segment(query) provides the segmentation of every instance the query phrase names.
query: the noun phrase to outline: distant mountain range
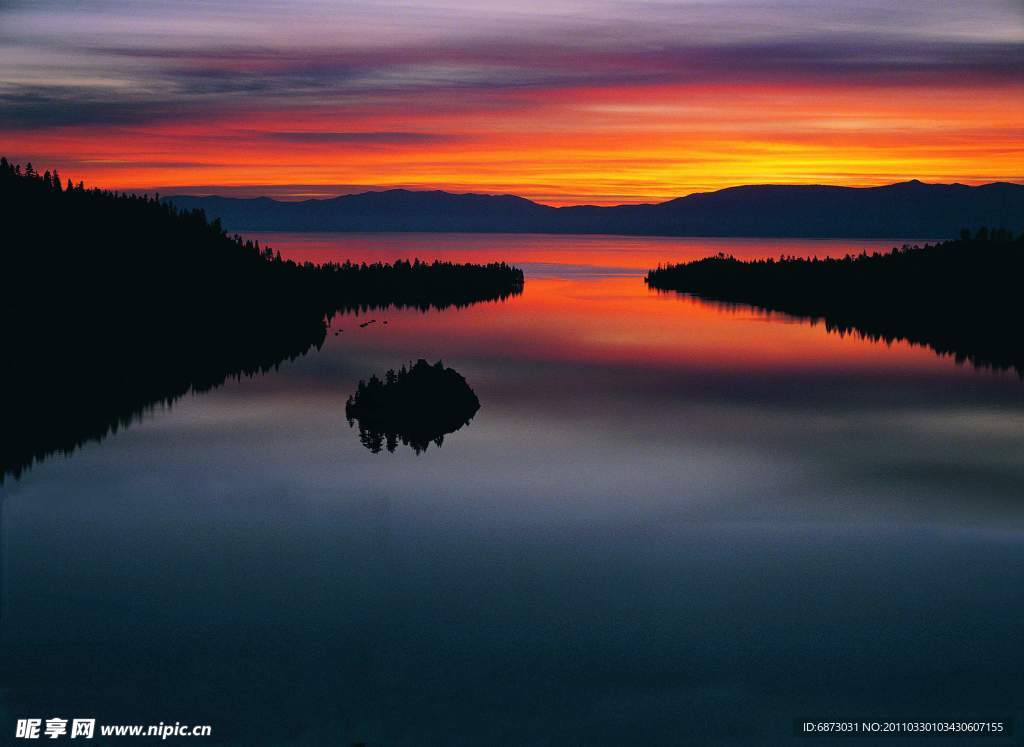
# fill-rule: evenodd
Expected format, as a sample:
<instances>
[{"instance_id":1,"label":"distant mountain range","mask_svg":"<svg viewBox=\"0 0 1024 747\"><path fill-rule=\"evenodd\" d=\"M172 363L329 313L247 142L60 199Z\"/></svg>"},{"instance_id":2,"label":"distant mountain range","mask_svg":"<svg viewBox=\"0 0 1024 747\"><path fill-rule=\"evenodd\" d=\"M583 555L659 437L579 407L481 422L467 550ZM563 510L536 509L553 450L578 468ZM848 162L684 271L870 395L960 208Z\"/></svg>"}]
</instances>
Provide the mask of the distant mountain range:
<instances>
[{"instance_id":1,"label":"distant mountain range","mask_svg":"<svg viewBox=\"0 0 1024 747\"><path fill-rule=\"evenodd\" d=\"M511 195L456 194L440 191L412 191L399 189L296 202L282 202L267 198L243 199L212 196L175 196L167 198L183 209L200 208L231 230L269 231L559 233L684 236L951 238L963 228L985 226L1024 230L1024 184L1000 182L973 187L960 184L926 184L915 180L879 187L861 188L813 185L775 185L743 186L685 196L664 203L605 207L590 206L552 207Z\"/></svg>"}]
</instances>

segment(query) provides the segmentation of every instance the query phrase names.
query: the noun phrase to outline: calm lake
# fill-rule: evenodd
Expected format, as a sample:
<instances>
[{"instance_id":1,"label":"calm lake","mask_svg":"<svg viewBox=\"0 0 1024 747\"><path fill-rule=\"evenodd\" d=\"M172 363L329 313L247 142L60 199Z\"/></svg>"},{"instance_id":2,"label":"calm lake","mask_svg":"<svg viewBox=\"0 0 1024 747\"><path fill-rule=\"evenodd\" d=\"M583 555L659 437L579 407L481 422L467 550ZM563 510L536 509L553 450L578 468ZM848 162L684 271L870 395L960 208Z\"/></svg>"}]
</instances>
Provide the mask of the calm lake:
<instances>
[{"instance_id":1,"label":"calm lake","mask_svg":"<svg viewBox=\"0 0 1024 747\"><path fill-rule=\"evenodd\" d=\"M522 296L444 311L388 310L335 318L323 348L264 375L184 398L104 440L49 459L0 487L0 707L8 718L93 717L104 723L209 723L214 731L202 744L261 745L775 744L792 739L794 720L1013 718L1024 727L1024 385L1015 372L975 371L922 347L839 336L804 321L647 290L641 275L649 266L725 251L741 256L836 255L904 242L515 236L265 234L256 237L299 260L411 258L514 262L528 273ZM372 454L345 420L344 405L359 380L418 359L441 360L464 375L482 404L472 422L418 456L408 447Z\"/></svg>"}]
</instances>

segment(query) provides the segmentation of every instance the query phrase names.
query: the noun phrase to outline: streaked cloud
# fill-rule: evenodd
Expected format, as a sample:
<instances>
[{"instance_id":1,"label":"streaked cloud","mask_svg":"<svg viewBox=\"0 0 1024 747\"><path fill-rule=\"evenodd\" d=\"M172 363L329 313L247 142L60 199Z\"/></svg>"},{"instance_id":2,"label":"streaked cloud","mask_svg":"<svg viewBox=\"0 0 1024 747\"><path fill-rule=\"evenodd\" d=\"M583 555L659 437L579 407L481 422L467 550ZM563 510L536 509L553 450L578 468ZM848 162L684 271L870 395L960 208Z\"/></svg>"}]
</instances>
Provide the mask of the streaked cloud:
<instances>
[{"instance_id":1,"label":"streaked cloud","mask_svg":"<svg viewBox=\"0 0 1024 747\"><path fill-rule=\"evenodd\" d=\"M452 135L418 132L359 132L303 131L275 131L259 133L260 137L272 140L295 143L333 143L356 144L424 144L444 142L452 142L458 138Z\"/></svg>"},{"instance_id":2,"label":"streaked cloud","mask_svg":"<svg viewBox=\"0 0 1024 747\"><path fill-rule=\"evenodd\" d=\"M855 173L857 183L904 177L979 175L1013 179L1024 172L1019 126L983 99L972 112L957 97L998 97L1005 112L1024 106L1024 11L1017 0L952 5L927 0L838 2L738 0L562 0L515 2L496 8L461 0L418 0L397 9L373 2L188 0L170 5L152 0L100 0L79 4L9 1L0 8L0 130L16 158L26 152L58 161L78 156L139 162L135 185L195 182L186 167L158 169L153 162L201 163L224 183L267 183L270 174L297 182L404 184L450 187L457 183L564 199L634 195L639 199L764 178L825 180ZM287 166L273 149L294 149L300 154ZM321 156L312 166L303 159L314 150Z\"/></svg>"}]
</instances>

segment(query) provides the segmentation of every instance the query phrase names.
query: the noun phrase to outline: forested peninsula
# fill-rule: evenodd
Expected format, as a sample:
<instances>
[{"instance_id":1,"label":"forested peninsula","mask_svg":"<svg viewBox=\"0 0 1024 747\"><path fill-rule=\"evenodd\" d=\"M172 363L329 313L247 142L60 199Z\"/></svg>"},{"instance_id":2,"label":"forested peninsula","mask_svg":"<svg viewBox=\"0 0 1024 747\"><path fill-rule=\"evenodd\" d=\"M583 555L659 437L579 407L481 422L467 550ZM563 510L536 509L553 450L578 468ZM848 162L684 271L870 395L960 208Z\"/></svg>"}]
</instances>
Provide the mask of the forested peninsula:
<instances>
[{"instance_id":1,"label":"forested peninsula","mask_svg":"<svg viewBox=\"0 0 1024 747\"><path fill-rule=\"evenodd\" d=\"M228 233L198 210L182 210L157 197L118 193L63 182L59 174L13 164L0 158L0 201L8 217L0 264L4 290L0 300L0 333L5 348L7 384L0 395L6 422L0 452L0 476L18 474L35 460L55 451L69 452L85 441L99 438L131 422L146 409L223 383L226 379L266 371L323 343L332 314L396 305L424 310L503 299L522 292L523 271L503 263L484 265L398 261L392 264L296 264L267 247Z\"/></svg>"},{"instance_id":2,"label":"forested peninsula","mask_svg":"<svg viewBox=\"0 0 1024 747\"><path fill-rule=\"evenodd\" d=\"M889 252L820 259L789 257L744 262L725 254L650 270L645 278L650 288L687 293L724 302L744 304L823 322L830 331L888 341L905 340L984 368L1012 369L1024 377L1024 339L1021 335L1020 283L1024 272L1024 235L1014 236L1009 230L983 228L973 232L964 230L959 239L931 245L900 247Z\"/></svg>"}]
</instances>

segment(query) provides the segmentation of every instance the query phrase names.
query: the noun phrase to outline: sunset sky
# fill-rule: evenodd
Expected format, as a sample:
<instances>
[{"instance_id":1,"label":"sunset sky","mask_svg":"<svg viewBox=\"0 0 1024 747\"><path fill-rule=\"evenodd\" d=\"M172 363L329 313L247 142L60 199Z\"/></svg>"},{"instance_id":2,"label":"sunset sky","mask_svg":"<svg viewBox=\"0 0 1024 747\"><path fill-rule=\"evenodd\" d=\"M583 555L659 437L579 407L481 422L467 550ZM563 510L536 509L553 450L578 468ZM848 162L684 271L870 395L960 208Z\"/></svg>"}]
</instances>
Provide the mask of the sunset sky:
<instances>
[{"instance_id":1,"label":"sunset sky","mask_svg":"<svg viewBox=\"0 0 1024 747\"><path fill-rule=\"evenodd\" d=\"M591 0L336 2L321 0L203 0L199 2L4 0L0 8L0 153L112 188L299 198L397 186L517 194L551 204L655 201L732 185L769 182L871 185L911 179L973 183L1024 180L1024 1L842 0L741 1Z\"/></svg>"}]
</instances>

